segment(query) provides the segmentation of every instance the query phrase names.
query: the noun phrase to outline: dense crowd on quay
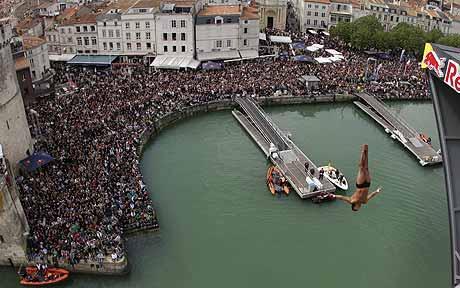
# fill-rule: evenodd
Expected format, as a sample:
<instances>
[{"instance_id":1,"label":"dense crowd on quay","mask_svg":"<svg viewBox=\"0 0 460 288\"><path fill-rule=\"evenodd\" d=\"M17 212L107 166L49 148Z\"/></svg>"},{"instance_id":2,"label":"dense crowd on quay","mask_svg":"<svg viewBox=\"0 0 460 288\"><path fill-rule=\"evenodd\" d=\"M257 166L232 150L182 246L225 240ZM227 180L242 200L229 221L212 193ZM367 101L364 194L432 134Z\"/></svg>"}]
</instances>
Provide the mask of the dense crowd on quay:
<instances>
[{"instance_id":1,"label":"dense crowd on quay","mask_svg":"<svg viewBox=\"0 0 460 288\"><path fill-rule=\"evenodd\" d=\"M368 91L385 98L427 98L426 79L414 60L401 63L399 57L383 61L378 76L372 81L363 81L367 56L352 50L335 40L317 35L291 34L294 39L308 44L319 43L342 52L346 60L325 65L301 63L285 59L261 58L248 61L228 63L220 70L157 71L141 66L129 70L115 69L100 70L77 68L64 65L56 66L55 83L73 83L76 87L74 92L68 95L46 99L34 104L32 108L40 115L41 134L35 146L35 151L45 151L55 158L53 162L31 175L18 177L21 199L31 230L29 245L31 258L47 259L54 262L58 260L73 264L83 261L100 261L110 255L115 261L124 255L122 235L127 229L158 228L156 214L139 170L139 147L142 133L151 127L156 120L169 113L180 111L191 106L224 99L231 99L236 95L246 95L254 97L272 97L275 92L284 90L296 97L319 97L324 94L344 94L359 91ZM299 80L301 75L316 75L321 81L317 91L307 91ZM282 34L277 31L266 31L272 34Z\"/></svg>"}]
</instances>

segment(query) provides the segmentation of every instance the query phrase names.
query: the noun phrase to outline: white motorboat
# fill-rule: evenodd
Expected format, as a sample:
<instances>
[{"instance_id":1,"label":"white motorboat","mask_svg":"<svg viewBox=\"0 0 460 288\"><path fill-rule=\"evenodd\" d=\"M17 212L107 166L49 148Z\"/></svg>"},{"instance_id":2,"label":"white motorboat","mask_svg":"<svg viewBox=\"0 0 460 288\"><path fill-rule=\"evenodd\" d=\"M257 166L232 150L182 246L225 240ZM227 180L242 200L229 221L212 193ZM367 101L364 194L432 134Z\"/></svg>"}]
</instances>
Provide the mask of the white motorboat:
<instances>
[{"instance_id":1,"label":"white motorboat","mask_svg":"<svg viewBox=\"0 0 460 288\"><path fill-rule=\"evenodd\" d=\"M336 175L336 171L337 169L331 166L327 165L328 166L317 167L320 172L322 168L324 171L324 177L327 179L337 187L343 190L348 190L348 182L344 175L340 173L338 178Z\"/></svg>"}]
</instances>

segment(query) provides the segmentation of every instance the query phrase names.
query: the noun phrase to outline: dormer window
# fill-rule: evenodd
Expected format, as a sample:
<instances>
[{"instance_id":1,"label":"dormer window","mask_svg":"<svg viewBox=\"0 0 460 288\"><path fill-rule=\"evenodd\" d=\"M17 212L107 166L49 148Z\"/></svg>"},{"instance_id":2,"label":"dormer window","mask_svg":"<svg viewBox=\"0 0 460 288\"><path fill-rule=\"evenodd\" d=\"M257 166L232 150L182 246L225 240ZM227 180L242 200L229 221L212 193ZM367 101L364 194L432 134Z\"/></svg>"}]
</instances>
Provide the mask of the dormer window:
<instances>
[{"instance_id":1,"label":"dormer window","mask_svg":"<svg viewBox=\"0 0 460 288\"><path fill-rule=\"evenodd\" d=\"M217 17L215 17L215 24L217 24L218 25L223 23L223 18L219 16Z\"/></svg>"}]
</instances>

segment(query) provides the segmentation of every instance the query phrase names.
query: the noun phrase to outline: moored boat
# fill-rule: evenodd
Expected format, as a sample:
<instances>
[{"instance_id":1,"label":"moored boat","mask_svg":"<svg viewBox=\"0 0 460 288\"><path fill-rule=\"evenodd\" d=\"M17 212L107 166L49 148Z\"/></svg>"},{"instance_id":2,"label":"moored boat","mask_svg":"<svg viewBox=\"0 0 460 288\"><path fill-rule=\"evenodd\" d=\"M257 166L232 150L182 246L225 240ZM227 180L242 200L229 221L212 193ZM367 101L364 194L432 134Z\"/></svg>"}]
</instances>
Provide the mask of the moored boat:
<instances>
[{"instance_id":1,"label":"moored boat","mask_svg":"<svg viewBox=\"0 0 460 288\"><path fill-rule=\"evenodd\" d=\"M267 184L270 191L273 195L277 193L281 193L283 192L287 195L288 195L290 191L288 182L279 169L274 166L270 166L267 171Z\"/></svg>"},{"instance_id":2,"label":"moored boat","mask_svg":"<svg viewBox=\"0 0 460 288\"><path fill-rule=\"evenodd\" d=\"M61 268L46 268L40 271L35 267L27 267L24 274L21 276L20 284L30 286L39 286L57 283L67 279L69 275L69 271Z\"/></svg>"},{"instance_id":3,"label":"moored boat","mask_svg":"<svg viewBox=\"0 0 460 288\"><path fill-rule=\"evenodd\" d=\"M323 171L323 175L332 183L337 187L343 190L347 190L348 188L348 182L344 175L343 175L339 170L337 174L337 169L329 165L325 166L319 167L318 168L321 174L321 170Z\"/></svg>"}]
</instances>

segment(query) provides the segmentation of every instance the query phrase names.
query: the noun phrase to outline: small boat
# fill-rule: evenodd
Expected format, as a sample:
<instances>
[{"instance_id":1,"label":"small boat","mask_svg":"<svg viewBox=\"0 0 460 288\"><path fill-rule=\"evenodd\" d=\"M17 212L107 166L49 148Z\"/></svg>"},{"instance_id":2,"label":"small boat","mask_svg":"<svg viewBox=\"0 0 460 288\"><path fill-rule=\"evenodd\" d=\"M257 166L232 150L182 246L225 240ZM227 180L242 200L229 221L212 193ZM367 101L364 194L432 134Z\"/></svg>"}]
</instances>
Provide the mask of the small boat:
<instances>
[{"instance_id":1,"label":"small boat","mask_svg":"<svg viewBox=\"0 0 460 288\"><path fill-rule=\"evenodd\" d=\"M287 180L285 178L279 170L279 169L274 166L270 166L267 171L267 184L270 191L273 195L284 192L287 196L290 192Z\"/></svg>"},{"instance_id":2,"label":"small boat","mask_svg":"<svg viewBox=\"0 0 460 288\"><path fill-rule=\"evenodd\" d=\"M324 176L327 179L337 187L343 190L348 190L348 182L344 175L339 171L339 176L337 177L336 173L337 169L329 165L326 166L318 167L319 172L322 168L324 172Z\"/></svg>"},{"instance_id":3,"label":"small boat","mask_svg":"<svg viewBox=\"0 0 460 288\"><path fill-rule=\"evenodd\" d=\"M311 201L316 204L320 204L320 203L333 201L336 199L335 194L327 192L320 192L319 194L311 198Z\"/></svg>"},{"instance_id":4,"label":"small boat","mask_svg":"<svg viewBox=\"0 0 460 288\"><path fill-rule=\"evenodd\" d=\"M57 283L67 279L69 275L69 271L61 268L50 268L44 269L42 273L38 273L38 269L35 267L26 267L25 274L21 277L20 284L24 285L35 286L39 286Z\"/></svg>"}]
</instances>

